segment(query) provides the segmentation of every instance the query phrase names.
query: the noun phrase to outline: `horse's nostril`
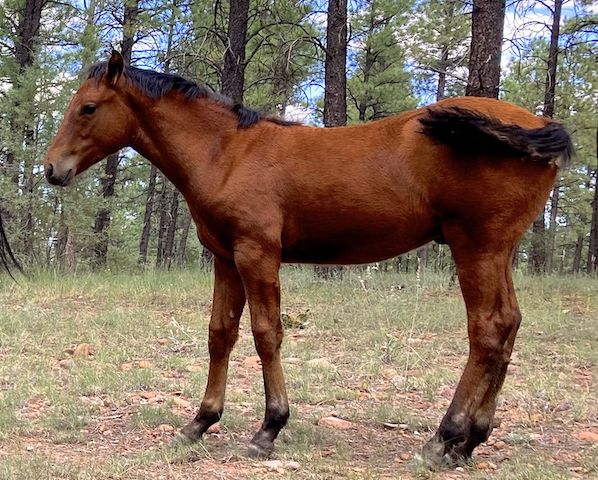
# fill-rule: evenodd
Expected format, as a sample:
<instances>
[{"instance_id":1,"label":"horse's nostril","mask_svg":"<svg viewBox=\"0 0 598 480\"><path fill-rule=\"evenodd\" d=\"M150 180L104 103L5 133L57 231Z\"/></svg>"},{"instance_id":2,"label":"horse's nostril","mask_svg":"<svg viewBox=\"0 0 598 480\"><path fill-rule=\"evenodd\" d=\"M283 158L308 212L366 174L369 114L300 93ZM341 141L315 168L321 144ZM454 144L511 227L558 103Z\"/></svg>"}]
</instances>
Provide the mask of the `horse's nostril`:
<instances>
[{"instance_id":1,"label":"horse's nostril","mask_svg":"<svg viewBox=\"0 0 598 480\"><path fill-rule=\"evenodd\" d=\"M52 177L53 171L53 166L51 163L47 166L46 170L45 175L47 179L50 179Z\"/></svg>"}]
</instances>

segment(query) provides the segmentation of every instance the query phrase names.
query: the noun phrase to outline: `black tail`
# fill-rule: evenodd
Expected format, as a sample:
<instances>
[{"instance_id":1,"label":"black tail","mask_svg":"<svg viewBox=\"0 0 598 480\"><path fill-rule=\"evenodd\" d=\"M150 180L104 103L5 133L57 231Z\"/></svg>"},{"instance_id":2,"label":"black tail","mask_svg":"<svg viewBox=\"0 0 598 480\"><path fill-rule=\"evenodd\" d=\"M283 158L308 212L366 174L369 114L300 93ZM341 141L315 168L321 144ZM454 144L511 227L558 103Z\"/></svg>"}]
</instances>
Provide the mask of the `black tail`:
<instances>
[{"instance_id":1,"label":"black tail","mask_svg":"<svg viewBox=\"0 0 598 480\"><path fill-rule=\"evenodd\" d=\"M480 114L464 108L456 107L448 108L427 108L427 114L419 120L423 127L423 133L457 150L469 153L526 157L538 162L554 163L560 167L567 167L574 152L574 148L569 134L561 124L552 122L543 127L535 129L528 129L512 124L504 124L495 119Z\"/></svg>"},{"instance_id":2,"label":"black tail","mask_svg":"<svg viewBox=\"0 0 598 480\"><path fill-rule=\"evenodd\" d=\"M4 228L2 218L0 215L0 263L7 273L12 277L11 269L14 268L18 269L22 274L23 272L22 268L18 261L15 257L10 247Z\"/></svg>"}]
</instances>

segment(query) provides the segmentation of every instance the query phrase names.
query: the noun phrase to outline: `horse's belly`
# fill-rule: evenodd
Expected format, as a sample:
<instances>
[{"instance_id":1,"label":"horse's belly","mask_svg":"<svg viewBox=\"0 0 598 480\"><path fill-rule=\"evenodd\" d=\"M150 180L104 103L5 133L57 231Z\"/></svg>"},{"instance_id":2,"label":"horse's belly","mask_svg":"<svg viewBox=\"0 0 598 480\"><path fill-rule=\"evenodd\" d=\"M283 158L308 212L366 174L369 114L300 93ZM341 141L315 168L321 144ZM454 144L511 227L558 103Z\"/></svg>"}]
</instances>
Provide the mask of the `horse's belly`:
<instances>
[{"instance_id":1,"label":"horse's belly","mask_svg":"<svg viewBox=\"0 0 598 480\"><path fill-rule=\"evenodd\" d=\"M422 229L413 224L402 227L380 229L379 231L367 229L340 232L336 234L322 235L310 235L282 245L282 261L290 263L345 264L357 264L374 262L390 258L409 251L437 237L439 232L428 226Z\"/></svg>"}]
</instances>

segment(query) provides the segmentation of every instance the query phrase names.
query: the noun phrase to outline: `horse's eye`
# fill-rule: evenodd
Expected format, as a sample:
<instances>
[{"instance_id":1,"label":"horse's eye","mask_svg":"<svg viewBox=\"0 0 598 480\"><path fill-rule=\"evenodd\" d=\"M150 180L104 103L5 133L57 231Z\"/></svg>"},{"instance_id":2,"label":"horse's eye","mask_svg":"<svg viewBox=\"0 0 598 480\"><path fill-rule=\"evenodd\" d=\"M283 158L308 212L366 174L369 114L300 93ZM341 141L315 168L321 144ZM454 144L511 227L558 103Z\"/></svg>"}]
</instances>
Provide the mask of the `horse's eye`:
<instances>
[{"instance_id":1,"label":"horse's eye","mask_svg":"<svg viewBox=\"0 0 598 480\"><path fill-rule=\"evenodd\" d=\"M88 104L84 106L82 110L82 114L86 115L90 115L94 113L96 111L97 107L95 104Z\"/></svg>"}]
</instances>

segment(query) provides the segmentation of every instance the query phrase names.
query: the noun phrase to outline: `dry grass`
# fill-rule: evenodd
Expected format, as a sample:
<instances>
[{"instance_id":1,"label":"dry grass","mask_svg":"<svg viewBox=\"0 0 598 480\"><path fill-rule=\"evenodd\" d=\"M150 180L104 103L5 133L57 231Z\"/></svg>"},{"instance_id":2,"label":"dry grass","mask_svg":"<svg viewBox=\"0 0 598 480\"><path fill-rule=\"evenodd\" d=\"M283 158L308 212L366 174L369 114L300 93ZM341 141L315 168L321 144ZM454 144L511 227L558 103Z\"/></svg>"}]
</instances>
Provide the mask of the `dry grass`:
<instances>
[{"instance_id":1,"label":"dry grass","mask_svg":"<svg viewBox=\"0 0 598 480\"><path fill-rule=\"evenodd\" d=\"M283 309L288 327L283 354L293 417L278 440L275 458L283 462L280 469L244 458L244 450L263 413L261 375L245 317L240 340L233 356L225 414L220 430L192 448L169 447L174 430L193 416L203 393L208 360L206 340L211 280L200 272L157 273L66 277L41 274L18 285L2 279L0 323L0 479L78 479L289 478L321 479L336 478L527 479L598 478L597 447L587 432L598 433L596 386L598 311L597 280L579 278L517 278L524 321L498 411L502 423L487 443L478 449L474 464L450 472L432 473L417 463L418 450L436 427L449 402L467 353L465 320L460 292L444 278L428 274L421 277L355 271L332 283L314 279L310 270L288 269L283 278ZM333 414L351 421L355 427L342 431L316 425L319 418ZM299 462L298 471L286 468L285 462ZM385 429L384 422L400 424L397 429Z\"/></svg>"}]
</instances>

